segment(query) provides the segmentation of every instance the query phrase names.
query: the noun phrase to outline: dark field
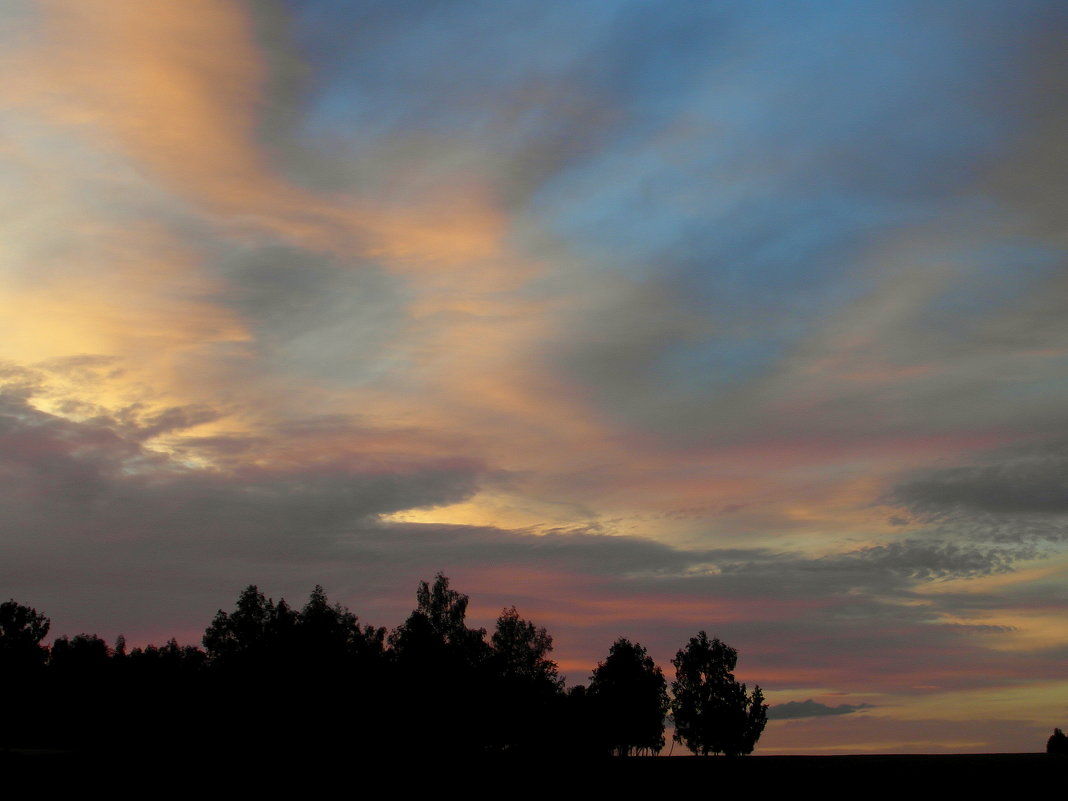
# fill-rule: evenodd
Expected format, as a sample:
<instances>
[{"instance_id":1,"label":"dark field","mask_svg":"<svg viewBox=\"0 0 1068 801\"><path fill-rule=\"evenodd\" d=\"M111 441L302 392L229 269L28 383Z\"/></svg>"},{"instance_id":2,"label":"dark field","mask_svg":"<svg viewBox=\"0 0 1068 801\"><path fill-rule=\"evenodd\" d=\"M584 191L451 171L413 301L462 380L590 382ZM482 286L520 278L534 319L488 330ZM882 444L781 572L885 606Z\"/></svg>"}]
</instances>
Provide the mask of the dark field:
<instances>
[{"instance_id":1,"label":"dark field","mask_svg":"<svg viewBox=\"0 0 1068 801\"><path fill-rule=\"evenodd\" d=\"M725 792L747 800L756 794L810 792L835 797L890 791L901 794L926 791L977 792L999 789L1030 793L1046 786L1061 787L1068 767L1068 759L1043 754L794 756L628 758L584 761L448 760L417 754L369 758L356 753L319 760L312 757L291 758L284 750L265 747L261 754L230 759L226 755L174 754L125 759L115 754L88 755L32 752L0 753L0 765L6 786L27 781L43 786L99 788L101 780L114 787L133 782L140 786L174 790L204 788L258 791L299 791L341 783L355 795L382 796L370 787L384 779L391 790L456 791L463 797L520 797L553 796L564 790L597 795L607 791L650 797L694 793L694 797L715 797Z\"/></svg>"}]
</instances>

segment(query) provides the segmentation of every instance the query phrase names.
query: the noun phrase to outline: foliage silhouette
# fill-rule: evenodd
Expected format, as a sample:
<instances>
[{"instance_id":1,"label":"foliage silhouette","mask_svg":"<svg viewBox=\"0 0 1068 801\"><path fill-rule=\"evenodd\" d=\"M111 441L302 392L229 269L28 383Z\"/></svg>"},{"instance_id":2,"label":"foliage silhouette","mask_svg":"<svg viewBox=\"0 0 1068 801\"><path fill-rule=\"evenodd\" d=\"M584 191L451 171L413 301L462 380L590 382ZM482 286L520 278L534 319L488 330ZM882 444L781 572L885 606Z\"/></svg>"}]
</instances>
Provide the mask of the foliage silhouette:
<instances>
[{"instance_id":1,"label":"foliage silhouette","mask_svg":"<svg viewBox=\"0 0 1068 801\"><path fill-rule=\"evenodd\" d=\"M234 613L227 613L220 609L203 636L203 644L211 661L216 665L262 657L279 628L279 615L277 607L262 594L255 585L249 585L240 593ZM283 603L282 616L288 616L289 610Z\"/></svg>"},{"instance_id":2,"label":"foliage silhouette","mask_svg":"<svg viewBox=\"0 0 1068 801\"><path fill-rule=\"evenodd\" d=\"M390 639L391 644L399 652L411 651L422 652L426 657L435 656L461 660L472 666L479 664L488 656L488 648L485 642L485 629L468 629L465 620L469 597L449 588L449 579L439 571L432 587L425 581L420 581L416 594L417 606L405 623L394 632Z\"/></svg>"},{"instance_id":3,"label":"foliage silhouette","mask_svg":"<svg viewBox=\"0 0 1068 801\"><path fill-rule=\"evenodd\" d=\"M71 674L79 674L83 675L96 673L106 670L111 652L105 641L95 635L79 634L73 638L63 637L56 639L50 649L48 663L51 670Z\"/></svg>"},{"instance_id":4,"label":"foliage silhouette","mask_svg":"<svg viewBox=\"0 0 1068 801\"><path fill-rule=\"evenodd\" d=\"M302 740L294 750L323 752L341 748L344 738L352 745L364 744L381 734L365 723L386 714L384 629L360 626L357 616L340 604L330 604L323 586L317 584L300 612L293 610L283 598L276 603L250 584L240 595L234 612L219 611L202 638L210 665L209 697L215 735L230 748L255 750L255 744L242 738L241 731L256 728L317 731L317 738Z\"/></svg>"},{"instance_id":5,"label":"foliage silhouette","mask_svg":"<svg viewBox=\"0 0 1068 801\"><path fill-rule=\"evenodd\" d=\"M357 616L340 604L330 605L323 587L316 584L306 604L298 615L291 615L287 609L284 614L279 611L285 603L284 599L280 601L275 613L277 636L284 641L295 640L301 659L309 666L319 669L335 666L353 667L354 662L380 659L384 647L385 629L359 625Z\"/></svg>"},{"instance_id":6,"label":"foliage silhouette","mask_svg":"<svg viewBox=\"0 0 1068 801\"><path fill-rule=\"evenodd\" d=\"M492 635L467 625L468 597L450 587L449 579L439 571L433 582L419 581L414 611L387 639L386 629L363 625L345 606L331 602L318 584L299 611L282 599L276 603L251 584L241 591L232 611L219 610L203 633L203 649L176 642L128 649L121 635L113 648L91 633L56 639L50 650L41 644L49 629L49 618L12 601L0 606L0 665L10 678L21 671L20 692L0 714L0 743L92 751L120 747L142 756L177 751L259 758L265 743L249 732L290 732L283 750L296 759L332 760L356 752L386 756L402 747L418 747L427 758L516 757L628 755L659 752L664 744L664 716L668 706L665 677L641 645L620 637L592 673L588 687L577 686L565 694L547 630L521 617L514 606L501 610ZM758 687L751 695L732 678L737 653L701 632L676 658L675 706L679 739L699 753L749 753L764 727L766 707Z\"/></svg>"},{"instance_id":7,"label":"foliage silhouette","mask_svg":"<svg viewBox=\"0 0 1068 801\"><path fill-rule=\"evenodd\" d=\"M466 624L467 596L450 588L448 578L439 571L432 586L425 581L420 581L416 594L417 605L404 623L390 634L392 665L390 694L394 702L391 736L403 740L410 738L412 729L422 728L439 732L433 749L439 754L479 748L495 738L492 729L484 725L479 700L485 693L490 649L485 640L485 629L469 629Z\"/></svg>"},{"instance_id":8,"label":"foliage silhouette","mask_svg":"<svg viewBox=\"0 0 1068 801\"><path fill-rule=\"evenodd\" d=\"M499 675L515 681L525 681L552 691L558 691L563 681L559 677L556 663L546 656L552 649L552 638L545 629L536 627L532 623L521 618L513 606L502 611L496 622L496 629L490 640L495 668Z\"/></svg>"},{"instance_id":9,"label":"foliage silhouette","mask_svg":"<svg viewBox=\"0 0 1068 801\"><path fill-rule=\"evenodd\" d=\"M47 690L44 686L44 669L48 651L41 643L51 627L49 618L30 607L22 605L12 600L0 604L0 674L3 678L7 689L3 705L0 709L0 743L7 749L19 735L33 740L41 735L43 725L37 707L40 698L47 697Z\"/></svg>"},{"instance_id":10,"label":"foliage silhouette","mask_svg":"<svg viewBox=\"0 0 1068 801\"><path fill-rule=\"evenodd\" d=\"M1046 753L1053 755L1059 755L1063 756L1068 755L1068 736L1065 736L1060 728L1055 728L1053 734L1048 738L1046 746Z\"/></svg>"},{"instance_id":11,"label":"foliage silhouette","mask_svg":"<svg viewBox=\"0 0 1068 801\"><path fill-rule=\"evenodd\" d=\"M549 724L562 712L564 697L557 666L548 656L552 649L552 638L545 629L521 618L514 606L502 611L490 641L491 653L487 663L488 675L484 684L489 702L486 706L487 747L491 750L528 753L545 750L555 740Z\"/></svg>"},{"instance_id":12,"label":"foliage silhouette","mask_svg":"<svg viewBox=\"0 0 1068 801\"><path fill-rule=\"evenodd\" d=\"M749 695L745 685L737 682L732 674L737 662L737 651L717 639L709 640L705 632L701 630L671 662L676 668L676 678L672 683L673 700L671 706L675 724L675 741L684 743L693 753L703 755L722 753L731 756L751 753L765 726L767 708L759 685Z\"/></svg>"},{"instance_id":13,"label":"foliage silhouette","mask_svg":"<svg viewBox=\"0 0 1068 801\"><path fill-rule=\"evenodd\" d=\"M664 746L664 718L668 708L665 677L643 647L624 638L619 638L611 647L607 658L598 664L591 677L587 692L592 704L597 738L601 746L615 754L625 756L632 754L658 753Z\"/></svg>"},{"instance_id":14,"label":"foliage silhouette","mask_svg":"<svg viewBox=\"0 0 1068 801\"><path fill-rule=\"evenodd\" d=\"M18 671L31 670L44 664L48 653L46 648L40 644L49 631L50 619L32 608L20 605L13 600L0 604L0 662L6 671Z\"/></svg>"}]
</instances>

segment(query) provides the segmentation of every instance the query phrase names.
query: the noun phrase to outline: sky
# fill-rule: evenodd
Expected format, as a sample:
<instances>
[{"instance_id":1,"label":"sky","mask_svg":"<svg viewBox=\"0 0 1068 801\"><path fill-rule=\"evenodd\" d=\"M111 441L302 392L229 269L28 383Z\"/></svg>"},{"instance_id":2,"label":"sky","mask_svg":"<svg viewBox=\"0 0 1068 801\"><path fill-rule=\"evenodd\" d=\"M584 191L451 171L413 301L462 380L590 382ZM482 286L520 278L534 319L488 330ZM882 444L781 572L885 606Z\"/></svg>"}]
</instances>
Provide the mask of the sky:
<instances>
[{"instance_id":1,"label":"sky","mask_svg":"<svg viewBox=\"0 0 1068 801\"><path fill-rule=\"evenodd\" d=\"M235 0L1 0L0 31L0 593L49 615L53 633L199 643L204 627L249 584L299 606L317 583L367 623L394 628L414 606L416 584L442 570L470 600L469 624L489 628L506 605L549 631L568 684L582 683L618 636L641 642L672 678L671 657L700 629L738 649L738 680L761 686L774 708L757 753L1041 751L1052 727L1068 724L1068 225L1067 6L1059 2L783 2Z\"/></svg>"}]
</instances>

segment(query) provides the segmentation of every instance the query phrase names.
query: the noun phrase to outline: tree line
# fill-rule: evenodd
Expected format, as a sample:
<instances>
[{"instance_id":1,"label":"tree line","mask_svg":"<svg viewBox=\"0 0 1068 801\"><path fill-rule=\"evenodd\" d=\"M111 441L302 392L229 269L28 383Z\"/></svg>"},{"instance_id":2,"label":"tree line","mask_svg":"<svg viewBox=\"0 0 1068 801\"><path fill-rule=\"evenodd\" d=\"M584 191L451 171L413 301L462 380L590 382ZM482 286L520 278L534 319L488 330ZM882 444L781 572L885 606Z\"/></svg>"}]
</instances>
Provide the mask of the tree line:
<instances>
[{"instance_id":1,"label":"tree line","mask_svg":"<svg viewBox=\"0 0 1068 801\"><path fill-rule=\"evenodd\" d=\"M232 612L220 610L205 631L201 648L176 643L128 649L121 635L112 647L94 635L63 636L44 646L51 622L43 615L12 600L0 605L0 670L9 694L0 718L0 747L108 748L288 754L362 752L388 753L579 756L657 754L665 747L665 716L675 719L675 739L696 754L750 754L766 724L766 705L759 686L750 692L733 678L738 652L702 631L677 652L670 697L664 674L640 644L618 638L585 684L566 689L552 658L552 636L510 608L503 610L492 633L466 625L468 597L452 589L441 572L432 583L419 582L415 610L393 631L362 624L345 606L330 603L323 588L317 585L302 609L265 597L254 584L242 591Z\"/></svg>"}]
</instances>

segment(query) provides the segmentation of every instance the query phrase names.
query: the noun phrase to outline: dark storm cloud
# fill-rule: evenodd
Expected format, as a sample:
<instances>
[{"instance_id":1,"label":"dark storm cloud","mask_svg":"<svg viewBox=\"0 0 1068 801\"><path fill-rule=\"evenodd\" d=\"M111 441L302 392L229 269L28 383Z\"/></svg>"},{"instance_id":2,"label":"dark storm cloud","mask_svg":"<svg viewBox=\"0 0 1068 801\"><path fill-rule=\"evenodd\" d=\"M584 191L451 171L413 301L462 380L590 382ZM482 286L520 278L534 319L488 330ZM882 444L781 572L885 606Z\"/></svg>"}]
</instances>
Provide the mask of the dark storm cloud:
<instances>
[{"instance_id":1,"label":"dark storm cloud","mask_svg":"<svg viewBox=\"0 0 1068 801\"><path fill-rule=\"evenodd\" d=\"M872 705L864 703L856 705L845 704L834 706L829 706L809 699L801 702L794 701L773 705L768 709L768 718L772 720L779 720L818 717L844 715L867 709L873 708Z\"/></svg>"}]
</instances>

